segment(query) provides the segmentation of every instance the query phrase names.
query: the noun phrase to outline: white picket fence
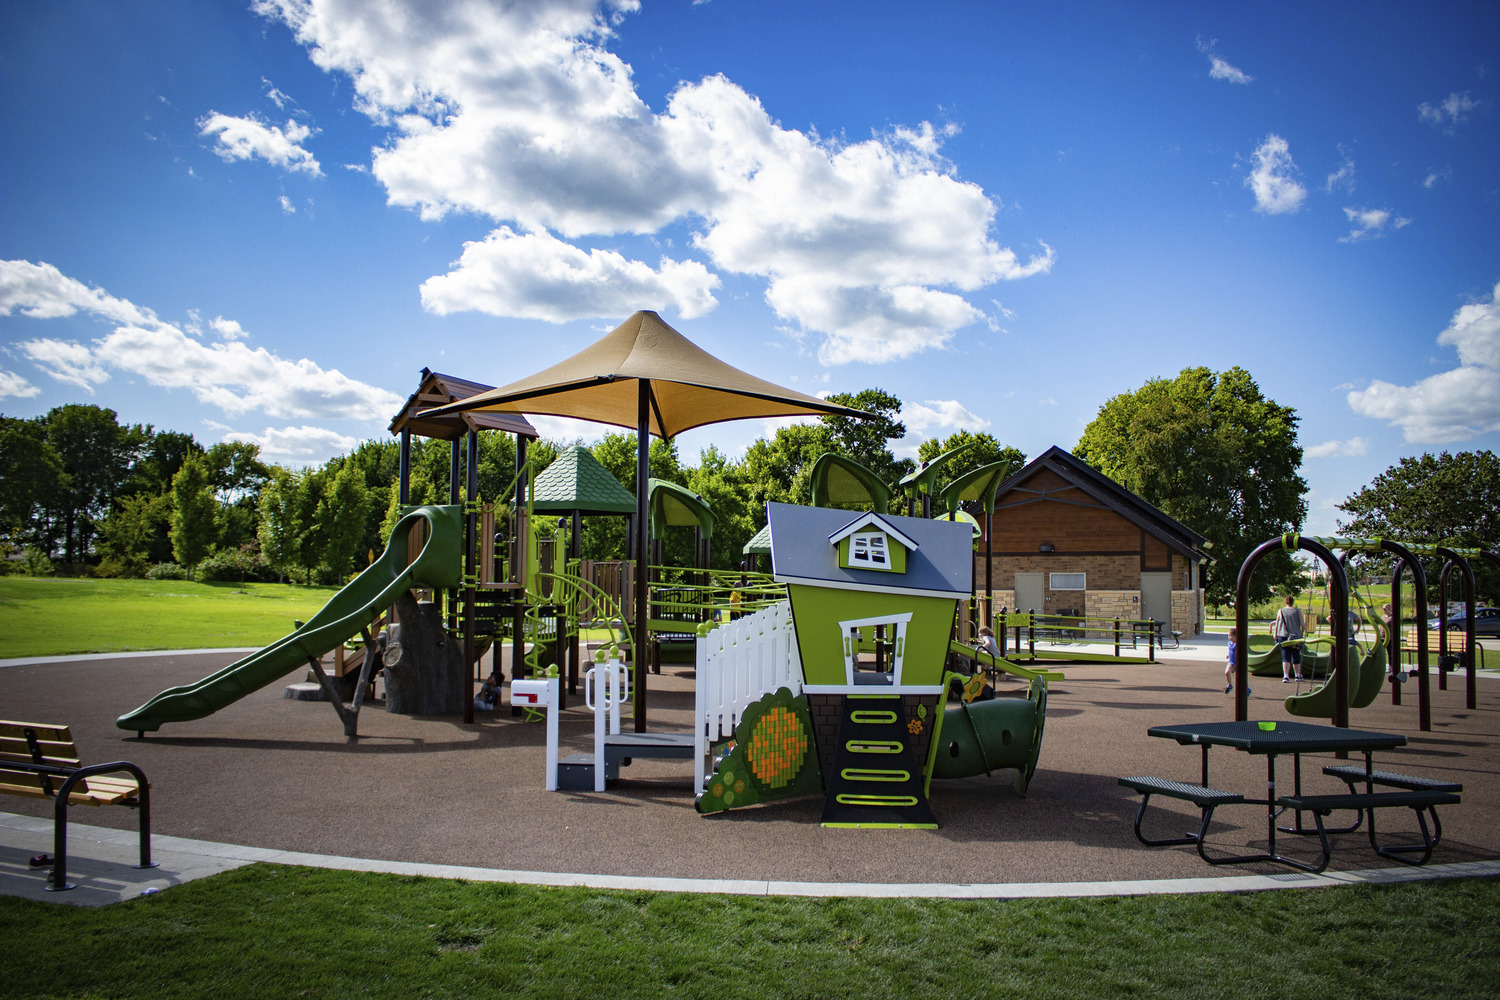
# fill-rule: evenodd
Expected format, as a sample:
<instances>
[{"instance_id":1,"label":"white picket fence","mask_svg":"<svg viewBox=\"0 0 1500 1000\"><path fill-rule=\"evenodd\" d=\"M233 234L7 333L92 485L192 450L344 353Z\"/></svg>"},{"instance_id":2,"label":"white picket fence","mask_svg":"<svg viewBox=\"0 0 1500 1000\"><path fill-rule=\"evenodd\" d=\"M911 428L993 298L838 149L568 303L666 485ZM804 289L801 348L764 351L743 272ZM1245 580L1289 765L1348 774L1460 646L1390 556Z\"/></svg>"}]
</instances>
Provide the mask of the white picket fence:
<instances>
[{"instance_id":1,"label":"white picket fence","mask_svg":"<svg viewBox=\"0 0 1500 1000\"><path fill-rule=\"evenodd\" d=\"M767 694L786 686L796 695L802 692L803 677L789 601L783 601L758 612L720 625L697 642L695 717L695 791L703 788L709 747L714 742L732 736L746 708Z\"/></svg>"}]
</instances>

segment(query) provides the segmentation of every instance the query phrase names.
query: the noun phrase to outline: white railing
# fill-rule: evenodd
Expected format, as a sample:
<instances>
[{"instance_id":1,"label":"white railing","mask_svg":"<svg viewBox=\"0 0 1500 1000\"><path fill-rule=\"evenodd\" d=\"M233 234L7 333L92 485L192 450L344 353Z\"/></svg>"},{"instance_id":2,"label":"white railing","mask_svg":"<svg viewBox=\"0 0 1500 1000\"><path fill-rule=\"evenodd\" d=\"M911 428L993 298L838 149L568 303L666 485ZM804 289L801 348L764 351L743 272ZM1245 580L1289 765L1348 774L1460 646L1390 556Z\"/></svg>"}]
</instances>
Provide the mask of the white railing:
<instances>
[{"instance_id":1,"label":"white railing","mask_svg":"<svg viewBox=\"0 0 1500 1000\"><path fill-rule=\"evenodd\" d=\"M717 627L697 642L695 717L695 792L703 787L709 746L714 742L732 736L746 708L767 694L787 686L794 696L802 692L803 677L789 601L785 601Z\"/></svg>"}]
</instances>

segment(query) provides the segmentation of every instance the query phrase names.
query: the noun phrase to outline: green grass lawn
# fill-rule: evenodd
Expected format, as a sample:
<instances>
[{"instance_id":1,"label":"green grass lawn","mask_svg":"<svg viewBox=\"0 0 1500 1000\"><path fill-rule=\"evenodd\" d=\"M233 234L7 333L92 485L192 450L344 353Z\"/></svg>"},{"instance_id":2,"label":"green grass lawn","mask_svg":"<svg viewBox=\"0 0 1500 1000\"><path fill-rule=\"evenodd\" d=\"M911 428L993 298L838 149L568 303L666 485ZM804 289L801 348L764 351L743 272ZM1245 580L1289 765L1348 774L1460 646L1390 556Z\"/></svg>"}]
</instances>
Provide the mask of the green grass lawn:
<instances>
[{"instance_id":1,"label":"green grass lawn","mask_svg":"<svg viewBox=\"0 0 1500 1000\"><path fill-rule=\"evenodd\" d=\"M0 898L0 982L7 997L424 997L533 996L773 998L788 997L1158 997L1358 1000L1492 997L1500 977L1500 879L1476 879L1251 893L1000 901L770 898L546 888L259 865L98 909Z\"/></svg>"},{"instance_id":2,"label":"green grass lawn","mask_svg":"<svg viewBox=\"0 0 1500 1000\"><path fill-rule=\"evenodd\" d=\"M93 652L263 646L291 632L294 619L306 621L336 592L336 588L272 584L196 583L181 581L110 580L4 576L0 578L0 659Z\"/></svg>"}]
</instances>

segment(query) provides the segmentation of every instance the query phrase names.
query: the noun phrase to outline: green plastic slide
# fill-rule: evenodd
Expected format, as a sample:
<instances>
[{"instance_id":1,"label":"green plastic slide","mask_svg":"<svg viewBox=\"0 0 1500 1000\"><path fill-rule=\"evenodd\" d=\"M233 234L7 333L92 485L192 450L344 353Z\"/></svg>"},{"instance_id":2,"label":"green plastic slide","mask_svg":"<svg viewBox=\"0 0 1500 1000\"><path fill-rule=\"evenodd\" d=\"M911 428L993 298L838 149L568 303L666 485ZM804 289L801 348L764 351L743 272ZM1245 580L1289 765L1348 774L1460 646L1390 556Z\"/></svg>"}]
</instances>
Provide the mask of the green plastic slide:
<instances>
[{"instance_id":1,"label":"green plastic slide","mask_svg":"<svg viewBox=\"0 0 1500 1000\"><path fill-rule=\"evenodd\" d=\"M361 632L377 614L391 606L402 591L416 587L456 587L461 583L463 530L461 506L424 506L412 510L399 520L381 557L340 591L309 621L283 638L197 682L164 690L140 707L117 718L117 727L134 732L157 731L162 724L203 718L318 658ZM426 522L426 541L416 558L408 565L408 538L410 529L418 522Z\"/></svg>"},{"instance_id":2,"label":"green plastic slide","mask_svg":"<svg viewBox=\"0 0 1500 1000\"><path fill-rule=\"evenodd\" d=\"M1047 669L1035 669L1023 667L1006 659L996 657L986 651L980 650L955 639L950 641L950 651L961 655L972 661L976 662L987 669L1000 670L1027 681L1040 677L1050 681L1064 679L1064 674L1059 671Z\"/></svg>"}]
</instances>

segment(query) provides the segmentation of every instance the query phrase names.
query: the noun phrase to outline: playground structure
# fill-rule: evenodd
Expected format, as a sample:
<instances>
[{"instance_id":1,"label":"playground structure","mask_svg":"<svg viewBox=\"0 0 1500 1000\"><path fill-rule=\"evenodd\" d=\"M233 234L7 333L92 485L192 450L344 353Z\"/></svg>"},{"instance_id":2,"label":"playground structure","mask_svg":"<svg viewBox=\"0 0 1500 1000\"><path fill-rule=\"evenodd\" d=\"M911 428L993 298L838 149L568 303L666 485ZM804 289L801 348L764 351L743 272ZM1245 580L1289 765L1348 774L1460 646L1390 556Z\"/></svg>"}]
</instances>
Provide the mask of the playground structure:
<instances>
[{"instance_id":1,"label":"playground structure","mask_svg":"<svg viewBox=\"0 0 1500 1000\"><path fill-rule=\"evenodd\" d=\"M1402 544L1394 540L1303 536L1291 533L1262 543L1246 559L1239 571L1236 599L1236 624L1240 637L1248 636L1248 585L1255 568L1265 556L1279 549L1307 551L1323 562L1328 572L1331 646L1328 656L1328 677L1319 688L1287 697L1286 709L1295 715L1331 718L1335 726L1348 727L1348 709L1368 707L1378 695L1382 682L1389 681L1392 703L1399 706L1405 674L1400 669L1401 577L1407 571L1413 579L1415 605L1424 612L1428 606L1427 577L1419 555L1442 560L1440 613L1446 621L1446 590L1451 571L1462 573L1468 622L1462 655L1448 654L1446 632L1440 632L1439 678L1444 690L1449 669L1461 663L1467 676L1467 708L1477 708L1476 670L1473 613L1475 602L1475 577L1467 559L1481 557L1500 567L1500 556L1485 550ZM1352 640L1349 601L1351 591L1345 566L1350 553L1384 553L1398 560L1391 578L1392 617L1397 626L1386 630L1368 602L1364 602L1364 615L1377 632L1370 652L1362 655ZM1428 632L1424 622L1417 623L1415 674L1417 685L1419 729L1432 731L1428 652ZM1248 642L1240 641L1236 657L1235 719L1244 722L1248 713L1247 679L1251 669ZM1258 657L1265 669L1280 647Z\"/></svg>"},{"instance_id":2,"label":"playground structure","mask_svg":"<svg viewBox=\"0 0 1500 1000\"><path fill-rule=\"evenodd\" d=\"M695 776L698 812L706 814L822 790L824 827L934 828L937 824L928 801L931 781L1011 768L1016 792L1023 795L1035 771L1045 718L1046 679L1033 676L1026 698L949 704L951 694L967 679L944 669L957 606L971 591L970 533L966 526L934 520L769 503L775 579L787 585L789 601L713 630L699 646L696 718L698 766L708 755L708 740L734 735L718 753L712 774Z\"/></svg>"}]
</instances>

